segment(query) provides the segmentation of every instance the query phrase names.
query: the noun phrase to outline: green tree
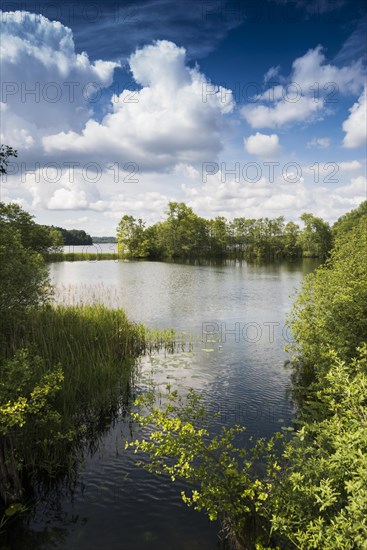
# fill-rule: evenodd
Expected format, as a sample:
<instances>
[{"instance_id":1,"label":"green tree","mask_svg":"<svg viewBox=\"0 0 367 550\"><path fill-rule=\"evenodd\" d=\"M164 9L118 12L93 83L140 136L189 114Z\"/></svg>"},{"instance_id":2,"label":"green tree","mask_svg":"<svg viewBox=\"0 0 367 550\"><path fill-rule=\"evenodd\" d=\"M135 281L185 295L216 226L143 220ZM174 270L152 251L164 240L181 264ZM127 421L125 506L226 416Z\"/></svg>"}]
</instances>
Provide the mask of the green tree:
<instances>
[{"instance_id":1,"label":"green tree","mask_svg":"<svg viewBox=\"0 0 367 550\"><path fill-rule=\"evenodd\" d=\"M272 487L269 480L260 481L256 473L256 461L266 448L269 457L274 455L274 441L265 444L261 439L251 450L236 447L234 442L237 436L245 431L245 427L237 426L229 429L223 428L220 434L213 436L208 429L208 416L203 406L200 396L191 390L185 400L169 388L168 394L158 395L160 403L165 402L165 406L156 406L153 392L137 400L136 404L143 408L148 414L133 413L133 419L143 426L149 426L151 432L147 438L125 444L134 448L136 452L148 454L149 460L137 463L148 471L159 475L164 474L168 475L172 481L183 480L189 485L189 491L181 491L183 502L199 511L205 511L211 521L221 519L224 534L236 542L236 548L254 548L253 539L261 533L267 520L265 512L266 504Z\"/></svg>"},{"instance_id":2,"label":"green tree","mask_svg":"<svg viewBox=\"0 0 367 550\"><path fill-rule=\"evenodd\" d=\"M339 234L335 241L335 246L328 261L313 273L307 276L294 307L291 319L292 329L296 342L293 354L302 357L303 371L310 369L310 375L313 379L320 370L327 370L329 362L328 357L329 349L334 349L342 360L349 361L355 356L356 350L366 340L367 330L367 229L366 218L360 218L356 224L347 232Z\"/></svg>"},{"instance_id":3,"label":"green tree","mask_svg":"<svg viewBox=\"0 0 367 550\"><path fill-rule=\"evenodd\" d=\"M316 416L311 402L305 406L302 424L292 440L285 446L278 475L273 480L273 489L270 501L272 529L291 543L290 548L335 550L366 549L367 531L367 435L366 431L367 403L367 345L355 351L356 357L349 362L342 361L335 352L329 350L329 367L313 399L318 399L322 412Z\"/></svg>"},{"instance_id":4,"label":"green tree","mask_svg":"<svg viewBox=\"0 0 367 550\"><path fill-rule=\"evenodd\" d=\"M324 259L327 257L332 245L332 239L331 230L329 224L320 218L308 213L304 213L300 218L304 223L304 229L299 233L298 243L302 249L304 257L312 257Z\"/></svg>"},{"instance_id":5,"label":"green tree","mask_svg":"<svg viewBox=\"0 0 367 550\"><path fill-rule=\"evenodd\" d=\"M332 227L332 232L334 240L340 235L344 234L352 229L354 225L358 222L360 218L364 218L367 222L367 199L359 205L359 207L347 213L342 216L336 221Z\"/></svg>"},{"instance_id":6,"label":"green tree","mask_svg":"<svg viewBox=\"0 0 367 550\"><path fill-rule=\"evenodd\" d=\"M7 169L9 162L9 158L12 157L17 157L18 155L17 151L10 146L1 144L3 145L0 145L0 174L5 174L7 173Z\"/></svg>"},{"instance_id":7,"label":"green tree","mask_svg":"<svg viewBox=\"0 0 367 550\"><path fill-rule=\"evenodd\" d=\"M124 215L120 221L117 230L117 235L118 251L123 257L130 258L143 258L148 256L148 241L145 232L145 225L141 219L136 220L133 216Z\"/></svg>"},{"instance_id":8,"label":"green tree","mask_svg":"<svg viewBox=\"0 0 367 550\"><path fill-rule=\"evenodd\" d=\"M63 229L65 228L51 226L51 231L57 231L61 234L62 238L62 245L72 246L75 245L92 245L93 243L92 237L83 230L71 229L72 230Z\"/></svg>"},{"instance_id":9,"label":"green tree","mask_svg":"<svg viewBox=\"0 0 367 550\"><path fill-rule=\"evenodd\" d=\"M287 258L294 259L301 256L302 250L298 239L300 231L299 225L291 221L285 225L284 232L284 253Z\"/></svg>"},{"instance_id":10,"label":"green tree","mask_svg":"<svg viewBox=\"0 0 367 550\"><path fill-rule=\"evenodd\" d=\"M208 236L207 221L195 214L192 209L185 204L171 201L168 205L167 213L167 219L163 222L156 224L157 228L156 236L158 240L161 253L164 258L177 258L206 257L208 249Z\"/></svg>"},{"instance_id":11,"label":"green tree","mask_svg":"<svg viewBox=\"0 0 367 550\"><path fill-rule=\"evenodd\" d=\"M0 496L6 505L23 500L24 496L23 484L21 480L20 472L23 466L19 450L22 444L22 439L29 424L37 434L37 425L47 422L60 428L61 416L52 406L52 398L61 388L64 377L60 366L42 373L45 369L41 358L26 350L18 350L12 358L2 363L1 367L0 390ZM38 444L43 444L38 439Z\"/></svg>"},{"instance_id":12,"label":"green tree","mask_svg":"<svg viewBox=\"0 0 367 550\"><path fill-rule=\"evenodd\" d=\"M167 212L166 210L167 217L165 229L166 229L166 244L167 256L172 258L185 256L185 254L189 255L190 247L190 242L188 236L188 232L190 229L190 224L188 218L193 215L192 209L182 202L180 203L172 201L169 202Z\"/></svg>"},{"instance_id":13,"label":"green tree","mask_svg":"<svg viewBox=\"0 0 367 550\"><path fill-rule=\"evenodd\" d=\"M13 204L7 205L0 203L0 322L2 326L4 335L8 329L7 323L10 316L21 315L27 308L41 303L48 299L50 289L48 271L41 253L45 248L45 232L33 222L32 217L18 206ZM47 240L47 250L51 241ZM41 234L41 240L36 240Z\"/></svg>"},{"instance_id":14,"label":"green tree","mask_svg":"<svg viewBox=\"0 0 367 550\"><path fill-rule=\"evenodd\" d=\"M230 229L228 221L225 217L221 216L217 216L217 217L209 221L210 241L210 247L211 255L215 257L225 257L229 250L230 246Z\"/></svg>"},{"instance_id":15,"label":"green tree","mask_svg":"<svg viewBox=\"0 0 367 550\"><path fill-rule=\"evenodd\" d=\"M7 225L18 232L23 246L26 249L45 254L55 245L54 240L56 237L54 230L49 227L37 224L34 221L34 217L24 210L17 203L10 203L6 204L2 202L0 204L0 224Z\"/></svg>"},{"instance_id":16,"label":"green tree","mask_svg":"<svg viewBox=\"0 0 367 550\"><path fill-rule=\"evenodd\" d=\"M49 252L56 253L62 252L62 250L64 243L63 237L60 231L54 227L50 227L49 229L49 233L51 240L52 244L49 249Z\"/></svg>"}]
</instances>

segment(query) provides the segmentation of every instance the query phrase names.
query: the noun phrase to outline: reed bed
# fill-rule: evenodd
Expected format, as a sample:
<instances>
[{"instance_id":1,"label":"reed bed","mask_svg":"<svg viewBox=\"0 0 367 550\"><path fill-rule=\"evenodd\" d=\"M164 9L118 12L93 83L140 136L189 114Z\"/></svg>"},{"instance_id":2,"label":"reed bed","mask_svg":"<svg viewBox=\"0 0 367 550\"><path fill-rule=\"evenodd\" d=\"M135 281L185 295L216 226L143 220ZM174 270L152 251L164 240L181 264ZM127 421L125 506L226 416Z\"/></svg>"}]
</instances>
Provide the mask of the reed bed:
<instances>
[{"instance_id":1,"label":"reed bed","mask_svg":"<svg viewBox=\"0 0 367 550\"><path fill-rule=\"evenodd\" d=\"M102 435L116 417L128 412L133 387L138 373L138 358L144 354L152 354L162 350L166 353L173 353L190 347L190 340L185 336L177 335L174 330L155 330L129 320L121 307L122 299L117 288L107 288L101 285L63 286L54 289L52 300L42 307L29 309L21 318L8 319L1 332L0 364L15 357L18 350L27 349L31 363L32 378L35 382L60 365L64 378L61 388L52 399L51 408L44 419L40 416L29 417L26 426L6 435L22 465L22 476L33 488L40 485L48 487L74 477L86 451L94 452Z\"/></svg>"},{"instance_id":2,"label":"reed bed","mask_svg":"<svg viewBox=\"0 0 367 550\"><path fill-rule=\"evenodd\" d=\"M47 253L44 257L46 262L78 261L87 261L94 262L104 260L113 260L117 261L123 258L117 253L113 252L109 253L97 251L93 253L87 252L65 252Z\"/></svg>"},{"instance_id":3,"label":"reed bed","mask_svg":"<svg viewBox=\"0 0 367 550\"><path fill-rule=\"evenodd\" d=\"M21 319L15 319L7 325L6 344L1 347L0 359L4 361L13 357L19 349L27 349L31 357L38 358L32 365L32 379L38 380L47 372L51 371L60 364L64 378L61 389L52 399L52 407L56 415L44 422L41 417L29 418L26 428L7 434L23 465L25 478L48 484L74 474L86 450L94 451L103 432L108 429L114 418L128 410L132 388L137 371L137 360L141 354L153 352L163 348L168 352L174 351L176 338L174 331L152 331L142 325L130 322L122 309L111 309L100 303L72 305L50 304L30 311Z\"/></svg>"},{"instance_id":4,"label":"reed bed","mask_svg":"<svg viewBox=\"0 0 367 550\"><path fill-rule=\"evenodd\" d=\"M53 286L52 300L53 304L57 305L70 306L93 305L103 305L110 309L123 309L124 300L122 290L116 286L110 285L107 288L104 283L100 282L101 283L90 284L82 283L77 285L69 284L58 284Z\"/></svg>"}]
</instances>

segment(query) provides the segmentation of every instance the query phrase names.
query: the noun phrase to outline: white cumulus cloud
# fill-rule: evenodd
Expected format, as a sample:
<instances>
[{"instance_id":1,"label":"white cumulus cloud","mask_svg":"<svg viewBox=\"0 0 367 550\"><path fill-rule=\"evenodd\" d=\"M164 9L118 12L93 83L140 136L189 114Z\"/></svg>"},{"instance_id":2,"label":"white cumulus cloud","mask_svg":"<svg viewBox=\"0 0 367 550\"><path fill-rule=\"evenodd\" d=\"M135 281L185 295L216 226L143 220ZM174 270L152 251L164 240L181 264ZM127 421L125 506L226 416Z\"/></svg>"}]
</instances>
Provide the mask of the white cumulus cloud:
<instances>
[{"instance_id":1,"label":"white cumulus cloud","mask_svg":"<svg viewBox=\"0 0 367 550\"><path fill-rule=\"evenodd\" d=\"M255 155L261 158L273 158L279 154L281 149L278 135L274 134L268 135L257 132L256 134L250 136L244 140L244 145L247 152L251 154Z\"/></svg>"},{"instance_id":2,"label":"white cumulus cloud","mask_svg":"<svg viewBox=\"0 0 367 550\"><path fill-rule=\"evenodd\" d=\"M305 55L296 59L293 63L291 73L287 79L278 78L279 82L285 79L286 83L276 84L255 98L256 102L244 106L241 110L241 114L253 128L274 128L281 127L287 124L304 121L312 121L325 115L326 108L332 108L341 95L358 94L362 88L365 76L365 72L362 62L358 61L348 66L340 67L326 63L326 59L321 46L315 48L308 50Z\"/></svg>"},{"instance_id":3,"label":"white cumulus cloud","mask_svg":"<svg viewBox=\"0 0 367 550\"><path fill-rule=\"evenodd\" d=\"M98 60L92 63L85 52L79 54L75 53L72 31L57 21L51 21L40 15L17 11L1 13L0 30L2 37L0 46L2 81L1 96L0 101L6 105L6 112L2 122L3 138L14 146L28 148L39 145L41 137L46 133L54 133L59 131L80 130L91 116L91 103L103 89L112 83L114 70L119 65L115 62Z\"/></svg>"},{"instance_id":4,"label":"white cumulus cloud","mask_svg":"<svg viewBox=\"0 0 367 550\"><path fill-rule=\"evenodd\" d=\"M54 153L61 152L81 155L85 154L139 164L140 170L155 169L159 171L173 168L178 164L194 164L216 156L222 147L221 134L223 115L231 111L233 107L232 94L219 87L217 92L204 95L203 91L209 83L197 68L190 68L186 63L185 50L168 41L159 41L135 52L129 59L130 68L135 80L143 88L132 95L130 90L125 90L118 96L112 98L111 110L100 123L91 118L86 124L82 132L61 132L43 137L43 143L46 151Z\"/></svg>"},{"instance_id":5,"label":"white cumulus cloud","mask_svg":"<svg viewBox=\"0 0 367 550\"><path fill-rule=\"evenodd\" d=\"M367 136L367 86L364 90L356 103L351 107L349 117L343 122L343 129L346 134L343 141L344 148L354 148L366 146Z\"/></svg>"}]
</instances>

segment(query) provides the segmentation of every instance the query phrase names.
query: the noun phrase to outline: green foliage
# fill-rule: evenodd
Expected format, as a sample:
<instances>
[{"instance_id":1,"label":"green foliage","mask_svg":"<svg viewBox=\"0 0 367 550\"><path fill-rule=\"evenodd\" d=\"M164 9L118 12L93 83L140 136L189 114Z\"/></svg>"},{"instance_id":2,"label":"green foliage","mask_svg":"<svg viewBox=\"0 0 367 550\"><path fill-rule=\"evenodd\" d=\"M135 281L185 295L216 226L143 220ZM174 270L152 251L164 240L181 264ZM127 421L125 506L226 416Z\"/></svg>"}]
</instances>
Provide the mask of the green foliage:
<instances>
[{"instance_id":1,"label":"green foliage","mask_svg":"<svg viewBox=\"0 0 367 550\"><path fill-rule=\"evenodd\" d=\"M302 424L294 439L285 448L283 454L283 468L278 478L272 498L272 527L290 540L297 548L334 550L361 549L366 548L367 530L367 345L360 349L359 356L348 363L341 361L333 351L329 353L330 368L324 378L324 387L318 391L316 396L322 405L323 413L321 420L310 419Z\"/></svg>"},{"instance_id":2,"label":"green foliage","mask_svg":"<svg viewBox=\"0 0 367 550\"><path fill-rule=\"evenodd\" d=\"M304 213L301 217L301 219L304 223L304 228L299 234L297 243L299 244L303 252L303 256L308 257L314 257L324 259L327 257L332 243L332 238L330 226L320 218L316 217L309 213Z\"/></svg>"},{"instance_id":3,"label":"green foliage","mask_svg":"<svg viewBox=\"0 0 367 550\"><path fill-rule=\"evenodd\" d=\"M61 247L63 245L71 246L76 245L92 245L93 243L92 237L83 230L73 229L69 230L59 227L50 226L49 230L53 231L57 231L61 236L61 240L59 239Z\"/></svg>"},{"instance_id":4,"label":"green foliage","mask_svg":"<svg viewBox=\"0 0 367 550\"><path fill-rule=\"evenodd\" d=\"M17 157L18 155L17 151L15 150L11 147L7 145L0 145L0 174L6 174L7 172L7 167L9 163L9 158L12 157Z\"/></svg>"},{"instance_id":5,"label":"green foliage","mask_svg":"<svg viewBox=\"0 0 367 550\"><path fill-rule=\"evenodd\" d=\"M367 344L359 350L359 356L348 364L340 360L335 352L329 352L330 369L325 376L324 387L318 391L316 396L323 407L323 417L319 420L302 421L300 428L289 441L284 442L281 453L276 451L276 440L281 438L280 433L268 442L258 440L249 451L235 445L235 438L246 429L238 425L229 429L223 428L219 435L213 436L207 426L207 418L199 396L191 390L185 402L175 391L168 394L166 406L155 405L154 395L150 394L137 400L140 411L133 414L133 420L150 430L145 438L128 443L138 453L146 453L150 460L137 463L152 473L167 474L173 482L177 479L186 480L192 487L190 494L181 493L185 503L197 510L204 510L212 520L221 519L224 532L240 548L274 548L279 543L281 548L320 549L364 549L367 534ZM259 460L268 464L266 472L259 477Z\"/></svg>"},{"instance_id":6,"label":"green foliage","mask_svg":"<svg viewBox=\"0 0 367 550\"><path fill-rule=\"evenodd\" d=\"M64 244L64 242L63 237L61 233L58 229L51 227L49 230L49 232L52 243L47 252L50 253L60 253Z\"/></svg>"},{"instance_id":7,"label":"green foliage","mask_svg":"<svg viewBox=\"0 0 367 550\"><path fill-rule=\"evenodd\" d=\"M367 223L366 218L362 218L346 233L340 234L336 240L336 245L328 262L313 273L307 276L300 293L295 304L291 318L291 326L296 342L293 353L302 357L303 371L309 370L310 376L314 379L318 370L328 371L329 365L329 349L335 349L342 360L350 360L355 356L356 350L366 339L367 331Z\"/></svg>"},{"instance_id":8,"label":"green foliage","mask_svg":"<svg viewBox=\"0 0 367 550\"><path fill-rule=\"evenodd\" d=\"M329 225L321 219L305 213L301 218L305 223L305 227L301 232L298 225L293 222L286 223L283 216L273 219L263 218L257 219L235 218L232 222L221 216L211 219L205 219L194 213L185 203L172 202L168 204L166 219L147 228L141 219L137 220L132 216L124 215L120 221L117 230L117 237L119 253L126 258L176 259L217 258L234 258L267 261L286 259L294 260L303 256L309 256L325 259L331 247L331 231Z\"/></svg>"},{"instance_id":9,"label":"green foliage","mask_svg":"<svg viewBox=\"0 0 367 550\"><path fill-rule=\"evenodd\" d=\"M28 248L23 244L21 232L11 223L6 222L0 217L0 325L3 331L7 330L6 323L9 316L19 316L27 308L38 304L47 299L49 291L49 285L48 272L41 255L37 252Z\"/></svg>"},{"instance_id":10,"label":"green foliage","mask_svg":"<svg viewBox=\"0 0 367 550\"><path fill-rule=\"evenodd\" d=\"M148 256L148 243L145 237L145 231L144 224L140 218L137 222L132 216L124 215L118 225L117 234L118 252L122 257L131 258L143 258Z\"/></svg>"},{"instance_id":11,"label":"green foliage","mask_svg":"<svg viewBox=\"0 0 367 550\"><path fill-rule=\"evenodd\" d=\"M40 364L43 360L38 356L32 356L27 349L19 350L12 359L5 361L1 368L0 391L0 434L5 435L11 430L15 428L22 428L30 417L37 415L42 411L44 413L49 400L61 387L63 376L60 366L57 367L42 375L37 379L37 375L40 371Z\"/></svg>"},{"instance_id":12,"label":"green foliage","mask_svg":"<svg viewBox=\"0 0 367 550\"><path fill-rule=\"evenodd\" d=\"M146 439L125 444L134 448L134 452L146 453L149 457L149 462L143 461L138 463L150 472L169 475L172 481L178 479L185 480L192 488L189 494L181 493L183 501L196 510L204 510L211 520L221 519L225 533L230 534L242 548L246 548L250 538L263 532L267 503L273 485L267 479L258 480L255 466L260 454L266 449L269 456L273 456L274 442L265 443L260 439L249 452L235 445L235 439L245 431L244 427L223 428L219 435L211 436L207 426L207 417L199 396L191 390L185 401L174 391L166 395L167 402L165 408L154 405L154 394L149 394L137 400L136 404L149 414L133 413L133 420L143 426L151 428ZM252 532L251 537L247 534L250 528Z\"/></svg>"},{"instance_id":13,"label":"green foliage","mask_svg":"<svg viewBox=\"0 0 367 550\"><path fill-rule=\"evenodd\" d=\"M0 228L9 227L13 231L18 233L23 247L29 250L43 254L47 254L50 248L60 243L59 236L53 229L35 223L32 216L21 208L18 204L14 203L5 204L0 202Z\"/></svg>"},{"instance_id":14,"label":"green foliage","mask_svg":"<svg viewBox=\"0 0 367 550\"><path fill-rule=\"evenodd\" d=\"M285 225L284 234L284 247L286 256L292 258L296 258L302 256L302 249L298 239L300 231L299 225L293 222L289 222Z\"/></svg>"},{"instance_id":15,"label":"green foliage","mask_svg":"<svg viewBox=\"0 0 367 550\"><path fill-rule=\"evenodd\" d=\"M160 332L152 333L142 326L129 323L123 311L109 309L99 305L94 306L58 307L47 306L30 309L23 316L21 324L17 319L8 320L8 337L0 352L0 495L3 501L18 502L24 498L23 479L31 479L36 476L46 483L74 473L86 447L93 447L101 432L129 399L129 391L136 356L146 349L151 350L170 345L175 334Z\"/></svg>"},{"instance_id":16,"label":"green foliage","mask_svg":"<svg viewBox=\"0 0 367 550\"><path fill-rule=\"evenodd\" d=\"M54 400L56 393L60 391L64 378L60 365L45 371L43 361L39 356L34 355L25 349L19 349L13 358L1 362L0 370L0 495L4 503L11 502L15 503L23 498L23 489L20 474L25 465L30 454L40 453L47 454L48 448L42 438L42 430L46 426L49 439L60 437L62 428L61 416L54 407ZM9 515L7 509L4 516Z\"/></svg>"},{"instance_id":17,"label":"green foliage","mask_svg":"<svg viewBox=\"0 0 367 550\"><path fill-rule=\"evenodd\" d=\"M332 228L332 231L334 239L338 238L338 236L348 233L353 227L361 218L365 219L367 225L367 200L366 200L360 204L358 208L351 211L340 217L335 223Z\"/></svg>"},{"instance_id":18,"label":"green foliage","mask_svg":"<svg viewBox=\"0 0 367 550\"><path fill-rule=\"evenodd\" d=\"M98 251L94 252L57 252L50 252L45 256L45 260L48 264L49 262L76 261L86 261L93 262L105 260L115 260L122 259L123 256L113 252L109 253L101 252Z\"/></svg>"}]
</instances>

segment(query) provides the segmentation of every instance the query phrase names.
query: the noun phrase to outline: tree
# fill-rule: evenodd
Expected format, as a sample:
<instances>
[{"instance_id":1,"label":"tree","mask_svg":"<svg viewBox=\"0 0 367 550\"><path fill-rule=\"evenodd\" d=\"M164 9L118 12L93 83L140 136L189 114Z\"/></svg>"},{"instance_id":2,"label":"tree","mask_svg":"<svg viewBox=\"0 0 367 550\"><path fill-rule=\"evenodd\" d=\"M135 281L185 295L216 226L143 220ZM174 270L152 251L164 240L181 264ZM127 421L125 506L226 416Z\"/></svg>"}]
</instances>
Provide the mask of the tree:
<instances>
[{"instance_id":1,"label":"tree","mask_svg":"<svg viewBox=\"0 0 367 550\"><path fill-rule=\"evenodd\" d=\"M46 300L50 290L48 271L41 253L47 250L52 242L48 231L34 223L30 215L15 204L4 205L0 202L0 315L2 324L5 328L10 316L19 315L23 311Z\"/></svg>"},{"instance_id":2,"label":"tree","mask_svg":"<svg viewBox=\"0 0 367 550\"><path fill-rule=\"evenodd\" d=\"M321 370L327 369L329 362L328 355L329 349L335 349L342 360L349 361L355 356L357 347L366 341L367 329L367 229L366 218L361 218L347 233L339 234L335 241L335 245L329 260L315 272L307 276L297 300L294 306L291 318L292 330L297 343L293 353L300 356L305 369L307 364L313 377Z\"/></svg>"},{"instance_id":3,"label":"tree","mask_svg":"<svg viewBox=\"0 0 367 550\"><path fill-rule=\"evenodd\" d=\"M32 216L21 208L18 204L14 203L4 204L6 203L0 203L0 222L1 222L10 226L19 233L22 244L24 248L46 255L49 250L60 242L59 237L51 228L41 225L35 223Z\"/></svg>"},{"instance_id":4,"label":"tree","mask_svg":"<svg viewBox=\"0 0 367 550\"><path fill-rule=\"evenodd\" d=\"M166 246L167 256L172 258L185 256L189 251L190 247L190 243L187 237L187 230L189 226L187 218L193 214L192 209L182 202L180 203L172 201L168 205L167 212L166 210L167 218L165 227L166 233ZM185 224L186 226L186 232L185 229Z\"/></svg>"},{"instance_id":5,"label":"tree","mask_svg":"<svg viewBox=\"0 0 367 550\"><path fill-rule=\"evenodd\" d=\"M148 256L148 241L145 234L145 225L141 219L136 220L133 216L124 215L120 221L117 230L117 235L118 251L123 257L130 258L143 258Z\"/></svg>"},{"instance_id":6,"label":"tree","mask_svg":"<svg viewBox=\"0 0 367 550\"><path fill-rule=\"evenodd\" d=\"M215 257L224 257L228 253L229 247L229 226L228 222L226 218L222 216L218 216L209 222L210 238L210 245L211 255Z\"/></svg>"},{"instance_id":7,"label":"tree","mask_svg":"<svg viewBox=\"0 0 367 550\"><path fill-rule=\"evenodd\" d=\"M62 240L61 246L62 245L70 246L75 245L92 245L93 243L92 237L83 230L79 230L75 229L68 230L64 228L52 226L47 229L53 231L57 231L61 234Z\"/></svg>"},{"instance_id":8,"label":"tree","mask_svg":"<svg viewBox=\"0 0 367 550\"><path fill-rule=\"evenodd\" d=\"M364 218L367 224L367 199L359 205L359 207L347 213L342 216L336 221L332 227L332 232L334 240L340 235L344 234L352 229L355 224L360 218Z\"/></svg>"},{"instance_id":9,"label":"tree","mask_svg":"<svg viewBox=\"0 0 367 550\"><path fill-rule=\"evenodd\" d=\"M42 253L47 251L52 241L49 231L35 223L30 215L15 204L0 203L0 329L2 355L6 355L13 347L13 323L21 324L30 308L47 300L50 289L48 271L45 265ZM26 417L45 412L47 397L54 380L47 374L36 383L27 387L28 396L20 394L35 373L25 355L21 353L12 360L4 362L1 356L0 401L0 495L5 503L21 500L23 493L13 436L15 431L22 428L26 421ZM0 154L0 171L5 174L9 156L16 156L16 152L10 147L2 146ZM17 510L23 509L19 503Z\"/></svg>"},{"instance_id":10,"label":"tree","mask_svg":"<svg viewBox=\"0 0 367 550\"><path fill-rule=\"evenodd\" d=\"M298 242L302 249L304 257L313 257L323 259L325 260L331 248L332 240L331 230L329 224L320 218L308 213L304 213L300 218L304 223L304 228L299 235Z\"/></svg>"},{"instance_id":11,"label":"tree","mask_svg":"<svg viewBox=\"0 0 367 550\"><path fill-rule=\"evenodd\" d=\"M49 232L52 243L51 247L49 248L49 252L56 253L62 252L62 248L64 244L63 236L59 230L53 227L51 227L50 229L49 227Z\"/></svg>"},{"instance_id":12,"label":"tree","mask_svg":"<svg viewBox=\"0 0 367 550\"><path fill-rule=\"evenodd\" d=\"M0 147L0 174L6 174L7 172L7 167L9 163L9 158L12 157L17 157L18 155L17 151L11 147L7 145L2 144Z\"/></svg>"},{"instance_id":13,"label":"tree","mask_svg":"<svg viewBox=\"0 0 367 550\"><path fill-rule=\"evenodd\" d=\"M208 236L207 221L194 213L192 209L185 204L171 201L168 205L166 221L156 223L156 236L158 245L150 244L151 248L160 250L161 257L172 259L173 258L206 257L208 249Z\"/></svg>"},{"instance_id":14,"label":"tree","mask_svg":"<svg viewBox=\"0 0 367 550\"><path fill-rule=\"evenodd\" d=\"M302 250L298 239L300 231L299 225L291 221L285 225L284 232L284 239L283 243L284 247L284 253L287 258L294 259L301 256Z\"/></svg>"},{"instance_id":15,"label":"tree","mask_svg":"<svg viewBox=\"0 0 367 550\"><path fill-rule=\"evenodd\" d=\"M356 357L348 362L343 362L335 351L330 351L328 369L311 400L318 400L320 412L317 416L311 402L304 408L301 427L294 437L284 448L281 466L273 481L270 503L272 530L280 533L288 542L287 548L335 550L358 549L362 550L366 547L367 533L367 438L365 425L367 412L366 400L367 384L367 346L355 351Z\"/></svg>"}]
</instances>

